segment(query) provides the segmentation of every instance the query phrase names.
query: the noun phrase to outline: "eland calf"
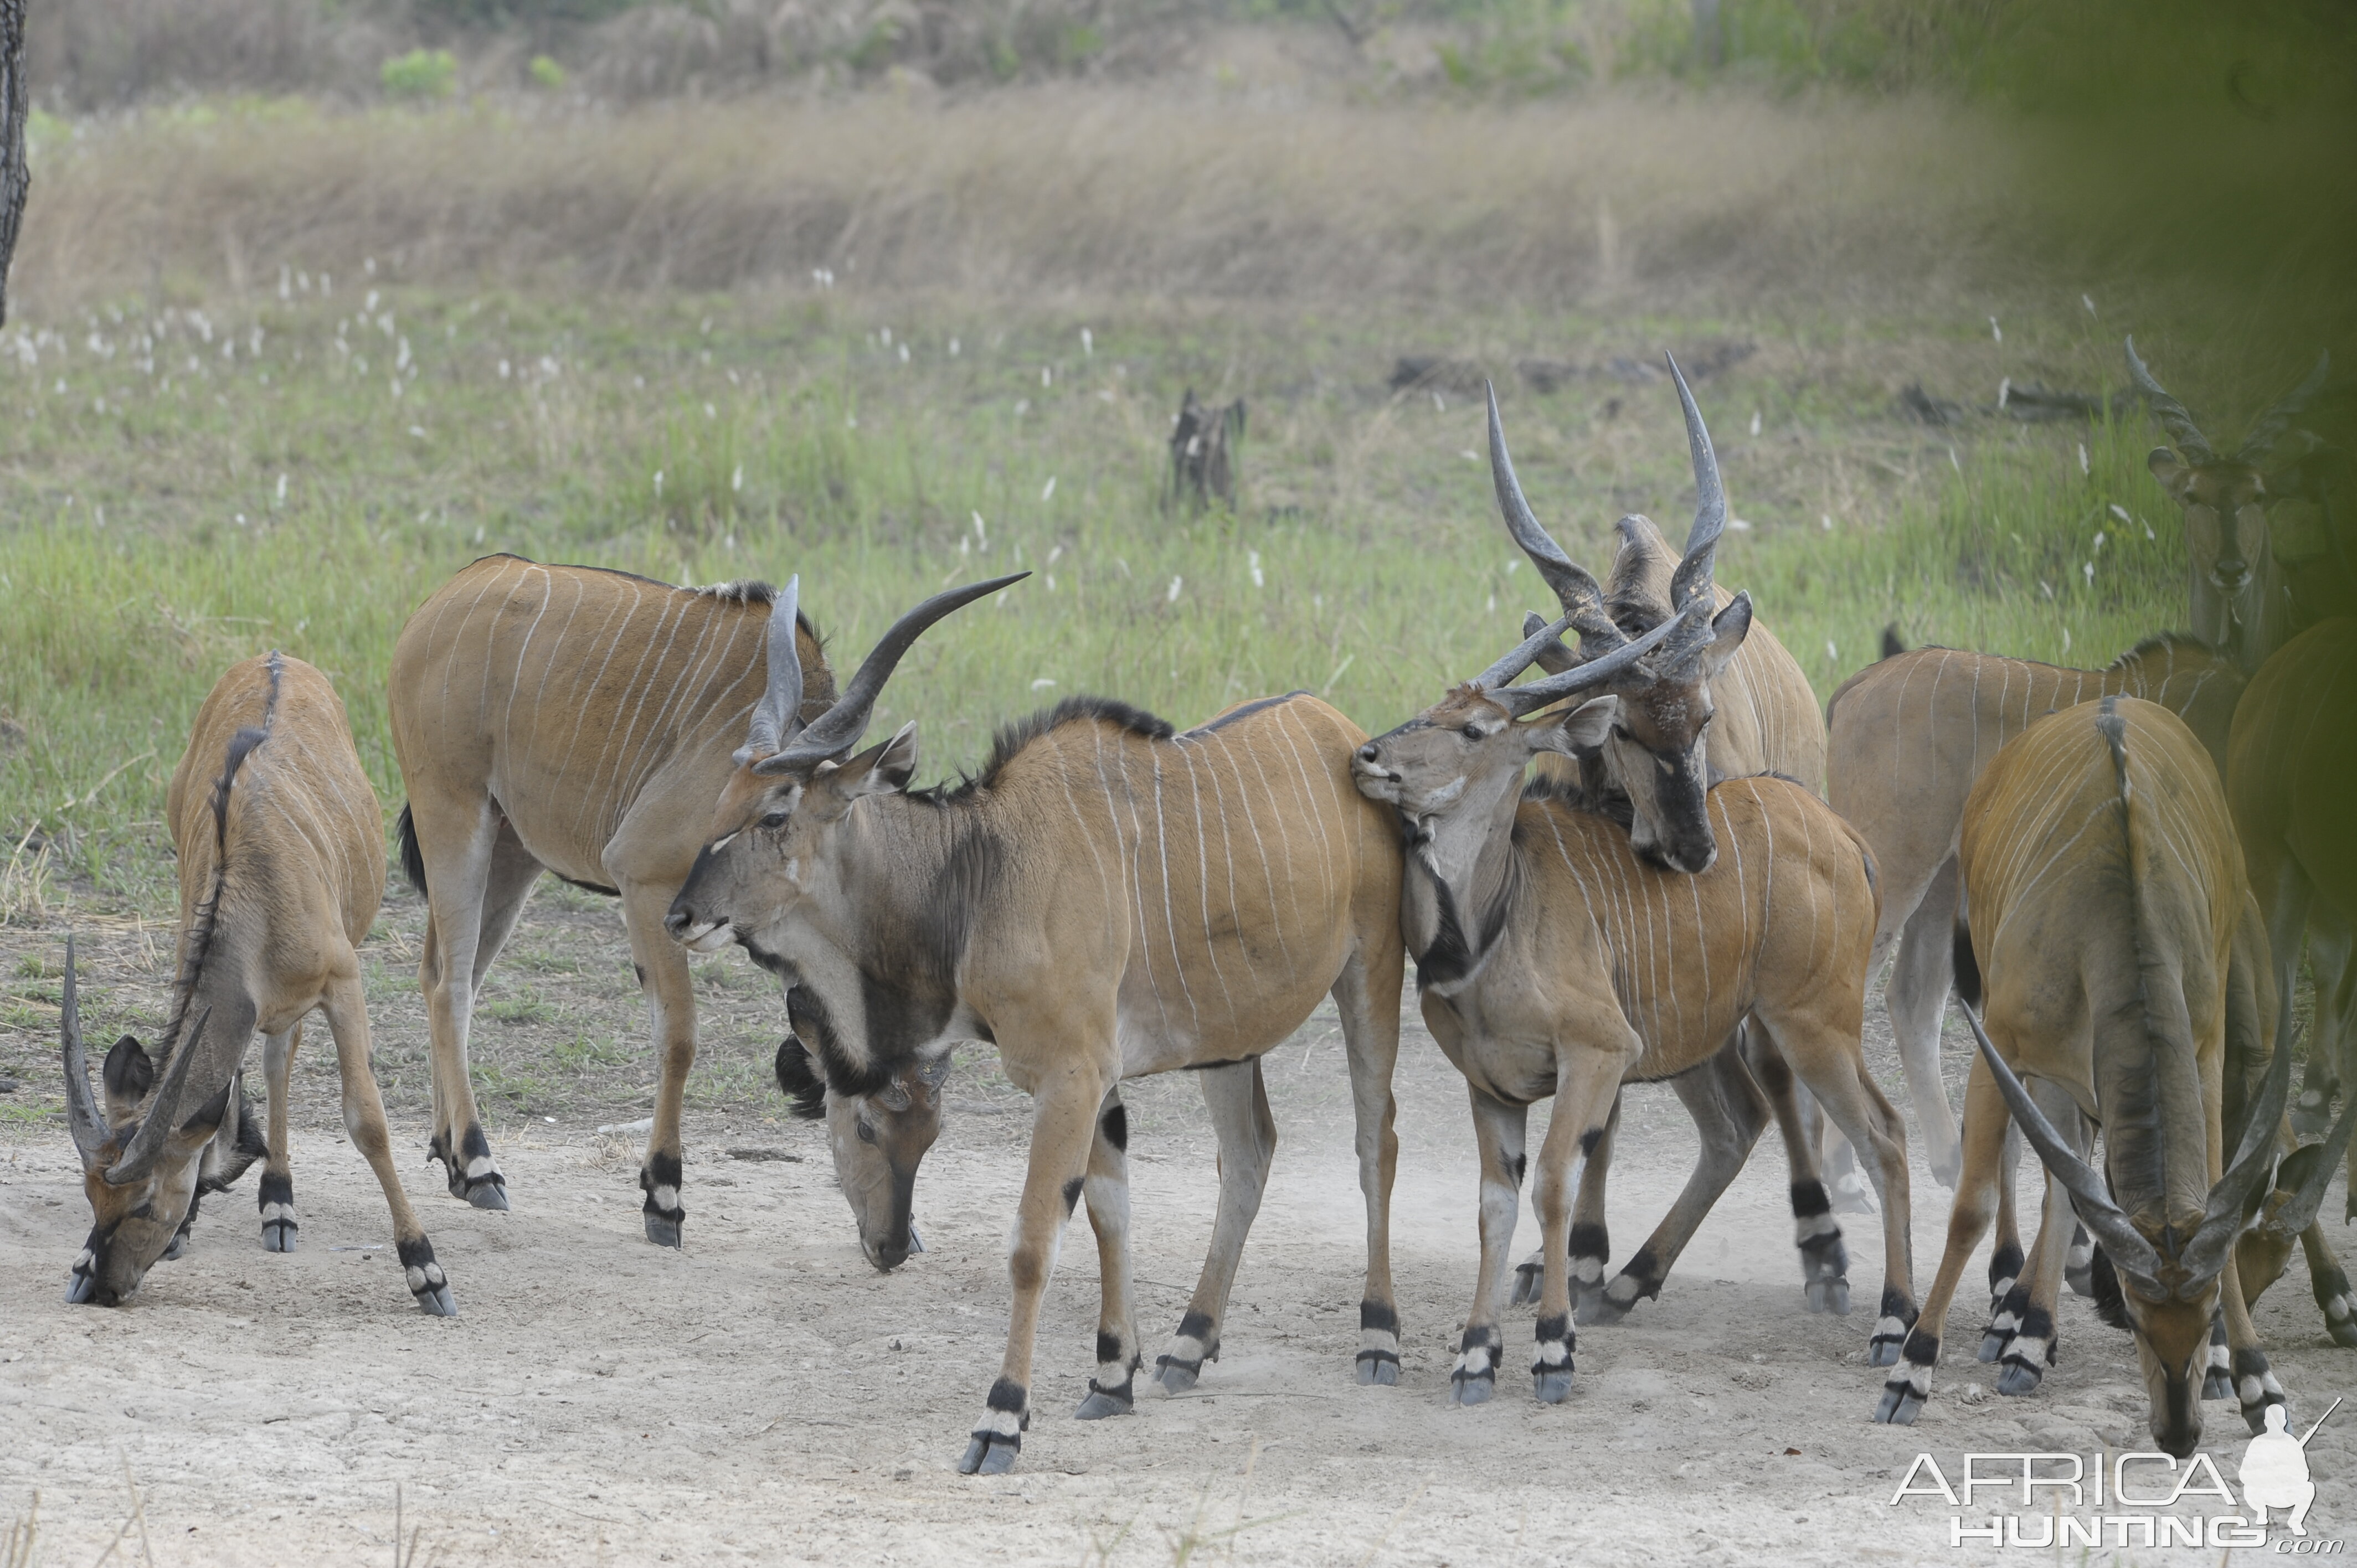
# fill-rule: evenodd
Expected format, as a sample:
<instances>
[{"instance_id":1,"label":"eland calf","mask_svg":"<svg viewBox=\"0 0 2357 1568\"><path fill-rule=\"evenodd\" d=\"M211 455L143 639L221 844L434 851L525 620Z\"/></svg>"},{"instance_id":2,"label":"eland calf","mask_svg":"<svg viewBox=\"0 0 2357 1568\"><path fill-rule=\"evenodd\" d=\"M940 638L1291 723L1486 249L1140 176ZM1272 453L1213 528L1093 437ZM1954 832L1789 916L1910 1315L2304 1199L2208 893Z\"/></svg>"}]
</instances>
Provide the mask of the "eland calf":
<instances>
[{"instance_id":1,"label":"eland calf","mask_svg":"<svg viewBox=\"0 0 2357 1568\"><path fill-rule=\"evenodd\" d=\"M91 1094L70 940L61 1019L70 1130L81 1157L95 1224L73 1268L68 1300L113 1305L133 1293L157 1259L176 1255L201 1193L225 1188L260 1155L266 1162L258 1190L264 1247L293 1251L297 1231L289 1164L288 1075L307 1014L323 1011L339 1052L346 1129L379 1180L393 1216L396 1248L410 1293L429 1315L455 1316L453 1294L393 1170L389 1134L371 1067L363 987L356 951L378 912L386 870L380 806L355 754L343 706L325 674L277 652L231 666L207 697L167 792L167 813L178 860L181 918L169 1021L156 1054L126 1035L106 1055L103 1111ZM262 1033L269 1112L266 1142L254 1140L239 1081L244 1055L254 1033Z\"/></svg>"}]
</instances>

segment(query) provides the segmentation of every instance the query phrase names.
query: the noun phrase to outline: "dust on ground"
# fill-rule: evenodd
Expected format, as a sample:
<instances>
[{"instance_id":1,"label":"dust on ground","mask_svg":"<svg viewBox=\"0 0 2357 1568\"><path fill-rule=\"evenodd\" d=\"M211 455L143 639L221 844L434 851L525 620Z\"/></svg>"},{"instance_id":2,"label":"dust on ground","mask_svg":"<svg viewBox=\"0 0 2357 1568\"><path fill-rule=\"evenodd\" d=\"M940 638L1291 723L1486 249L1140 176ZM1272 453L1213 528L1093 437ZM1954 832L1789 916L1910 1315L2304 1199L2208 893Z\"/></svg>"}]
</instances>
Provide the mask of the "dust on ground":
<instances>
[{"instance_id":1,"label":"dust on ground","mask_svg":"<svg viewBox=\"0 0 2357 1568\"><path fill-rule=\"evenodd\" d=\"M117 1536L160 1564L378 1562L394 1552L395 1489L423 1563L1377 1563L1955 1562L1943 1503L1889 1500L1919 1450L1958 1476L1962 1454L2146 1447L2131 1343L2065 1296L2059 1365L2034 1397L2000 1400L1975 1362L1983 1262L1967 1272L1933 1400L1912 1431L1867 1423L1883 1376L1863 1363L1881 1274L1876 1219L1846 1217L1856 1312L1841 1320L1804 1313L1780 1151L1770 1134L1652 1302L1621 1326L1582 1330L1569 1402L1541 1408L1518 1372L1529 1308L1508 1314L1508 1369L1492 1404L1453 1409L1448 1376L1476 1266L1476 1167L1461 1082L1408 1012L1397 1089L1402 1149L1393 1236L1404 1339L1398 1388L1354 1384L1363 1246L1342 1049L1329 1006L1265 1063L1281 1144L1235 1288L1222 1359L1187 1396L1143 1395L1134 1417L1072 1422L1092 1369L1097 1255L1076 1221L1045 1305L1029 1433L1015 1474L974 1480L953 1469L1001 1354L1008 1296L1004 1253L1028 1123L987 1047L962 1051L945 1131L919 1183L926 1251L887 1277L863 1262L818 1129L791 1120L764 1076L782 1013L770 984L735 956L698 970L705 1046L689 1103L686 1250L644 1242L630 1136L596 1131L650 1110L653 1070L618 919L606 904L546 887L493 975L474 1052L514 1209L487 1214L447 1199L435 1167L402 1166L461 1307L450 1322L420 1316L399 1280L381 1195L341 1134L329 1047L316 1036L297 1060L295 1168L302 1250L264 1253L248 1180L206 1210L184 1260L160 1266L125 1308L68 1307L62 1286L89 1219L57 1090L57 936L0 931L0 1519L38 1510L41 1562L93 1561ZM1127 1085L1139 1321L1150 1358L1175 1326L1208 1241L1216 1188L1212 1139L1190 1079L1178 1074ZM425 1028L413 976L422 905L395 896L368 946L372 1019L398 1144L423 1157ZM1657 1085L1630 1091L1609 1211L1616 1262L1650 1230L1688 1173L1696 1144L1675 1098ZM169 932L78 916L91 1038L156 1025L168 968ZM2297 1262L2257 1316L2301 1426L2357 1382L2357 1359L2330 1346ZM2357 1520L2357 1419L2337 1419L2311 1442L2318 1535ZM1936 1269L1948 1204L1915 1163L1917 1294ZM2230 1480L2245 1437L2230 1404L2208 1405L2209 1448ZM1869 1064L1894 1096L1900 1081L1878 1002L1868 1026Z\"/></svg>"}]
</instances>

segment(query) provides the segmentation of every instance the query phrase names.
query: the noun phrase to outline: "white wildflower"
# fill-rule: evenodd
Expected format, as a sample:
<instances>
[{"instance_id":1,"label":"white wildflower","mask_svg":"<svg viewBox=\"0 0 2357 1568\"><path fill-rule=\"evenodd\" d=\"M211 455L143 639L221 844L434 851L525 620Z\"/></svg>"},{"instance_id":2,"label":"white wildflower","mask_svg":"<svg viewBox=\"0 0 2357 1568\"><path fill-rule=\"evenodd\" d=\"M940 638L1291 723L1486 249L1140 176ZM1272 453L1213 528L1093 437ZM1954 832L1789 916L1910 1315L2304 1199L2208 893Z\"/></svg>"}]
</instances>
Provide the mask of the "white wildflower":
<instances>
[{"instance_id":1,"label":"white wildflower","mask_svg":"<svg viewBox=\"0 0 2357 1568\"><path fill-rule=\"evenodd\" d=\"M1183 576L1173 575L1166 595L1166 602L1175 604L1180 595L1183 585Z\"/></svg>"},{"instance_id":2,"label":"white wildflower","mask_svg":"<svg viewBox=\"0 0 2357 1568\"><path fill-rule=\"evenodd\" d=\"M1755 409L1749 423L1749 434L1755 437L1760 434L1762 426L1762 415L1760 411Z\"/></svg>"},{"instance_id":3,"label":"white wildflower","mask_svg":"<svg viewBox=\"0 0 2357 1568\"><path fill-rule=\"evenodd\" d=\"M1042 503L1049 501L1053 496L1057 484L1057 476L1051 475L1048 479L1043 487L1040 497Z\"/></svg>"},{"instance_id":4,"label":"white wildflower","mask_svg":"<svg viewBox=\"0 0 2357 1568\"><path fill-rule=\"evenodd\" d=\"M1055 687L1058 683L1053 678L1035 678L1030 683L1030 690L1036 693L1043 691Z\"/></svg>"},{"instance_id":5,"label":"white wildflower","mask_svg":"<svg viewBox=\"0 0 2357 1568\"><path fill-rule=\"evenodd\" d=\"M1079 330L1084 357L1092 357L1093 352L1092 334L1090 328L1084 326Z\"/></svg>"},{"instance_id":6,"label":"white wildflower","mask_svg":"<svg viewBox=\"0 0 2357 1568\"><path fill-rule=\"evenodd\" d=\"M1265 578L1261 564L1260 553L1256 550L1248 551L1248 569L1254 588L1264 587Z\"/></svg>"},{"instance_id":7,"label":"white wildflower","mask_svg":"<svg viewBox=\"0 0 2357 1568\"><path fill-rule=\"evenodd\" d=\"M732 493L740 493L743 488L744 469L742 463L737 463L732 469L730 486Z\"/></svg>"},{"instance_id":8,"label":"white wildflower","mask_svg":"<svg viewBox=\"0 0 2357 1568\"><path fill-rule=\"evenodd\" d=\"M2077 456L2083 477L2091 475L2091 467L2089 456L2085 444L2082 442L2077 445Z\"/></svg>"}]
</instances>

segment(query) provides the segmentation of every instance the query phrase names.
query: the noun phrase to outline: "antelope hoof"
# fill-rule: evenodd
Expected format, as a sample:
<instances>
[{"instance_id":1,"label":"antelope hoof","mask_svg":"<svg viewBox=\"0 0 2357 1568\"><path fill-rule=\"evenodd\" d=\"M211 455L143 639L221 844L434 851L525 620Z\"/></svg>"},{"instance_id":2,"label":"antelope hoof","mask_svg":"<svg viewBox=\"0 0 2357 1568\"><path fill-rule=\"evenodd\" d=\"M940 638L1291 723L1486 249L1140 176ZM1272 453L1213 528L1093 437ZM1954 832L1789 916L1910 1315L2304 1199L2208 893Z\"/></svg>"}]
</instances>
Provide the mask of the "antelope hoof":
<instances>
[{"instance_id":1,"label":"antelope hoof","mask_svg":"<svg viewBox=\"0 0 2357 1568\"><path fill-rule=\"evenodd\" d=\"M1899 1362L1903 1346L1918 1316L1917 1310L1901 1291L1892 1286L1886 1286L1877 1324L1869 1340L1868 1361L1872 1367L1894 1366Z\"/></svg>"},{"instance_id":2,"label":"antelope hoof","mask_svg":"<svg viewBox=\"0 0 2357 1568\"><path fill-rule=\"evenodd\" d=\"M1811 1280L1805 1287L1807 1308L1811 1313L1846 1316L1850 1309L1850 1293L1848 1281L1837 1277L1830 1280Z\"/></svg>"},{"instance_id":3,"label":"antelope hoof","mask_svg":"<svg viewBox=\"0 0 2357 1568\"><path fill-rule=\"evenodd\" d=\"M438 1160L445 1165L450 1194L479 1208L506 1210L510 1207L504 1190L504 1180L490 1153L487 1138L479 1125L468 1126L458 1144L464 1158L454 1157L449 1142L442 1133L436 1133L429 1144L428 1162Z\"/></svg>"},{"instance_id":4,"label":"antelope hoof","mask_svg":"<svg viewBox=\"0 0 2357 1568\"><path fill-rule=\"evenodd\" d=\"M2023 1318L2029 1308L2027 1288L2015 1284L1991 1303L1992 1315L1977 1352L1977 1359L1984 1363L1995 1362L2006 1357L2007 1351L2023 1329Z\"/></svg>"},{"instance_id":5,"label":"antelope hoof","mask_svg":"<svg viewBox=\"0 0 2357 1568\"><path fill-rule=\"evenodd\" d=\"M2346 1274L2334 1267L2313 1276L2313 1289L2328 1331L2336 1345L2345 1348L2357 1348L2357 1297L2352 1297Z\"/></svg>"},{"instance_id":6,"label":"antelope hoof","mask_svg":"<svg viewBox=\"0 0 2357 1568\"><path fill-rule=\"evenodd\" d=\"M1534 1370L1534 1390L1535 1397L1540 1402L1551 1404L1561 1403L1567 1398L1572 1387L1573 1374L1569 1369Z\"/></svg>"},{"instance_id":7,"label":"antelope hoof","mask_svg":"<svg viewBox=\"0 0 2357 1568\"><path fill-rule=\"evenodd\" d=\"M2024 1358L2008 1356L1996 1381L1996 1390L1999 1394L2008 1396L2025 1396L2036 1392L2042 1380L2042 1370Z\"/></svg>"},{"instance_id":8,"label":"antelope hoof","mask_svg":"<svg viewBox=\"0 0 2357 1568\"><path fill-rule=\"evenodd\" d=\"M1569 1395L1574 1371L1574 1342L1571 1326L1564 1317L1541 1318L1536 1326L1536 1358L1531 1369L1535 1397L1543 1403L1559 1403Z\"/></svg>"},{"instance_id":9,"label":"antelope hoof","mask_svg":"<svg viewBox=\"0 0 2357 1568\"><path fill-rule=\"evenodd\" d=\"M258 1202L264 1250L273 1252L293 1252L296 1249L296 1234L299 1228L296 1222L290 1178L286 1175L264 1172L258 1184Z\"/></svg>"},{"instance_id":10,"label":"antelope hoof","mask_svg":"<svg viewBox=\"0 0 2357 1568\"><path fill-rule=\"evenodd\" d=\"M1201 1364L1200 1360L1187 1361L1168 1355L1157 1357L1154 1380L1169 1394L1184 1393L1195 1386L1199 1379Z\"/></svg>"},{"instance_id":11,"label":"antelope hoof","mask_svg":"<svg viewBox=\"0 0 2357 1568\"><path fill-rule=\"evenodd\" d=\"M160 1257L159 1261L176 1261L185 1254L188 1241L188 1232L185 1229L176 1234ZM265 1247L269 1249L269 1241L265 1233Z\"/></svg>"},{"instance_id":12,"label":"antelope hoof","mask_svg":"<svg viewBox=\"0 0 2357 1568\"><path fill-rule=\"evenodd\" d=\"M396 1251L404 1271L404 1280L421 1309L431 1316L456 1317L457 1311L445 1275L426 1238L421 1237L413 1241L396 1240Z\"/></svg>"},{"instance_id":13,"label":"antelope hoof","mask_svg":"<svg viewBox=\"0 0 2357 1568\"><path fill-rule=\"evenodd\" d=\"M682 1247L685 1211L678 1200L683 1176L678 1155L657 1151L651 1153L640 1174L640 1184L646 1196L643 1209L646 1237L651 1243L674 1248Z\"/></svg>"},{"instance_id":14,"label":"antelope hoof","mask_svg":"<svg viewBox=\"0 0 2357 1568\"><path fill-rule=\"evenodd\" d=\"M1613 1280L1610 1284L1579 1304L1575 1321L1581 1326L1614 1325L1625 1319L1646 1293L1644 1284L1629 1273L1623 1273Z\"/></svg>"},{"instance_id":15,"label":"antelope hoof","mask_svg":"<svg viewBox=\"0 0 2357 1568\"><path fill-rule=\"evenodd\" d=\"M1451 1372L1451 1402L1459 1405L1473 1405L1487 1402L1493 1397L1497 1365L1501 1343L1496 1327L1469 1328L1461 1340L1459 1356Z\"/></svg>"},{"instance_id":16,"label":"antelope hoof","mask_svg":"<svg viewBox=\"0 0 2357 1568\"><path fill-rule=\"evenodd\" d=\"M1832 1188L1832 1199L1835 1211L1846 1214L1869 1215L1875 1212L1869 1183L1862 1173L1854 1170L1835 1180Z\"/></svg>"},{"instance_id":17,"label":"antelope hoof","mask_svg":"<svg viewBox=\"0 0 2357 1568\"><path fill-rule=\"evenodd\" d=\"M1535 1261L1518 1265L1515 1271L1514 1280L1510 1294L1510 1304L1516 1305L1535 1303L1539 1298L1544 1273L1543 1264Z\"/></svg>"},{"instance_id":18,"label":"antelope hoof","mask_svg":"<svg viewBox=\"0 0 2357 1568\"><path fill-rule=\"evenodd\" d=\"M1091 1421L1134 1413L1134 1398L1131 1383L1126 1380L1119 1386L1108 1389L1092 1378L1089 1386L1089 1392L1076 1412L1076 1420Z\"/></svg>"},{"instance_id":19,"label":"antelope hoof","mask_svg":"<svg viewBox=\"0 0 2357 1568\"><path fill-rule=\"evenodd\" d=\"M2265 1432L2265 1418L2266 1406L2287 1404L2287 1396L2271 1369L2265 1353L2255 1347L2235 1351L2233 1360L2234 1384L2242 1415L2254 1436Z\"/></svg>"},{"instance_id":20,"label":"antelope hoof","mask_svg":"<svg viewBox=\"0 0 2357 1568\"><path fill-rule=\"evenodd\" d=\"M1003 1437L996 1434L975 1433L958 1466L961 1475L996 1476L1010 1472L1019 1453L1020 1436Z\"/></svg>"},{"instance_id":21,"label":"antelope hoof","mask_svg":"<svg viewBox=\"0 0 2357 1568\"><path fill-rule=\"evenodd\" d=\"M296 1237L299 1228L293 1220L267 1219L262 1225L263 1244L266 1251L286 1253L296 1251Z\"/></svg>"},{"instance_id":22,"label":"antelope hoof","mask_svg":"<svg viewBox=\"0 0 2357 1568\"><path fill-rule=\"evenodd\" d=\"M1396 1386L1399 1379L1399 1361L1396 1353L1374 1350L1361 1350L1356 1359L1356 1380L1361 1386Z\"/></svg>"},{"instance_id":23,"label":"antelope hoof","mask_svg":"<svg viewBox=\"0 0 2357 1568\"><path fill-rule=\"evenodd\" d=\"M469 1205L479 1209L507 1211L511 1206L505 1191L503 1176L495 1171L486 1176L467 1178L462 1195Z\"/></svg>"},{"instance_id":24,"label":"antelope hoof","mask_svg":"<svg viewBox=\"0 0 2357 1568\"><path fill-rule=\"evenodd\" d=\"M1912 1425L1928 1400L1931 1378L1931 1364L1911 1363L1888 1380L1873 1418L1876 1423Z\"/></svg>"},{"instance_id":25,"label":"antelope hoof","mask_svg":"<svg viewBox=\"0 0 2357 1568\"><path fill-rule=\"evenodd\" d=\"M1962 1155L1960 1146L1953 1151L1945 1151L1932 1155L1929 1163L1935 1181L1943 1187L1953 1192L1958 1186L1962 1174Z\"/></svg>"},{"instance_id":26,"label":"antelope hoof","mask_svg":"<svg viewBox=\"0 0 2357 1568\"><path fill-rule=\"evenodd\" d=\"M1452 1371L1452 1402L1464 1407L1489 1402L1494 1395L1494 1373L1469 1374L1460 1369Z\"/></svg>"},{"instance_id":27,"label":"antelope hoof","mask_svg":"<svg viewBox=\"0 0 2357 1568\"><path fill-rule=\"evenodd\" d=\"M2310 1089L2300 1091L2289 1113L2294 1133L2305 1136L2319 1135L2329 1131L2330 1122L2330 1096L2322 1090Z\"/></svg>"},{"instance_id":28,"label":"antelope hoof","mask_svg":"<svg viewBox=\"0 0 2357 1568\"><path fill-rule=\"evenodd\" d=\"M2222 1316L2214 1315L2208 1349L2202 1393L2202 1400L2222 1400L2233 1396L2235 1391L2231 1356L2224 1334Z\"/></svg>"}]
</instances>

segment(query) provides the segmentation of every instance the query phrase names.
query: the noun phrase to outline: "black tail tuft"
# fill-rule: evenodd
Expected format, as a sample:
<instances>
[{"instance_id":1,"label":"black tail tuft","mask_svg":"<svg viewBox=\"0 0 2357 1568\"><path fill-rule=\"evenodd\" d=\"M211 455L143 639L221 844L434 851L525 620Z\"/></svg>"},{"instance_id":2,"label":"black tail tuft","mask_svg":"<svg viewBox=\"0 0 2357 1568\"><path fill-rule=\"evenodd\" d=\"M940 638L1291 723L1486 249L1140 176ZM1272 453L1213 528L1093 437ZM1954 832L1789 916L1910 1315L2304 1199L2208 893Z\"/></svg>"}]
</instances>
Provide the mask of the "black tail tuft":
<instances>
[{"instance_id":1,"label":"black tail tuft","mask_svg":"<svg viewBox=\"0 0 2357 1568\"><path fill-rule=\"evenodd\" d=\"M827 1087L823 1077L817 1071L810 1052L797 1036L790 1032L781 1041L775 1058L775 1072L780 1087L791 1102L791 1113L800 1119L814 1121L824 1118Z\"/></svg>"},{"instance_id":2,"label":"black tail tuft","mask_svg":"<svg viewBox=\"0 0 2357 1568\"><path fill-rule=\"evenodd\" d=\"M2102 1321L2114 1328L2125 1331L2132 1330L2116 1272L2106 1253L2098 1246L2093 1257L2091 1288L2097 1315Z\"/></svg>"},{"instance_id":3,"label":"black tail tuft","mask_svg":"<svg viewBox=\"0 0 2357 1568\"><path fill-rule=\"evenodd\" d=\"M1909 650L1899 637L1896 622L1885 627L1881 635L1880 645L1880 658L1885 660L1895 657Z\"/></svg>"},{"instance_id":4,"label":"black tail tuft","mask_svg":"<svg viewBox=\"0 0 2357 1568\"><path fill-rule=\"evenodd\" d=\"M421 848L416 836L411 806L405 801L396 824L400 858L404 875L414 889L422 897L427 893L426 875Z\"/></svg>"},{"instance_id":5,"label":"black tail tuft","mask_svg":"<svg viewBox=\"0 0 2357 1568\"><path fill-rule=\"evenodd\" d=\"M1983 997L1983 978L1978 966L1968 925L1960 920L1954 927L1953 940L1953 991L1966 1004L1977 1011L1981 1008Z\"/></svg>"}]
</instances>

